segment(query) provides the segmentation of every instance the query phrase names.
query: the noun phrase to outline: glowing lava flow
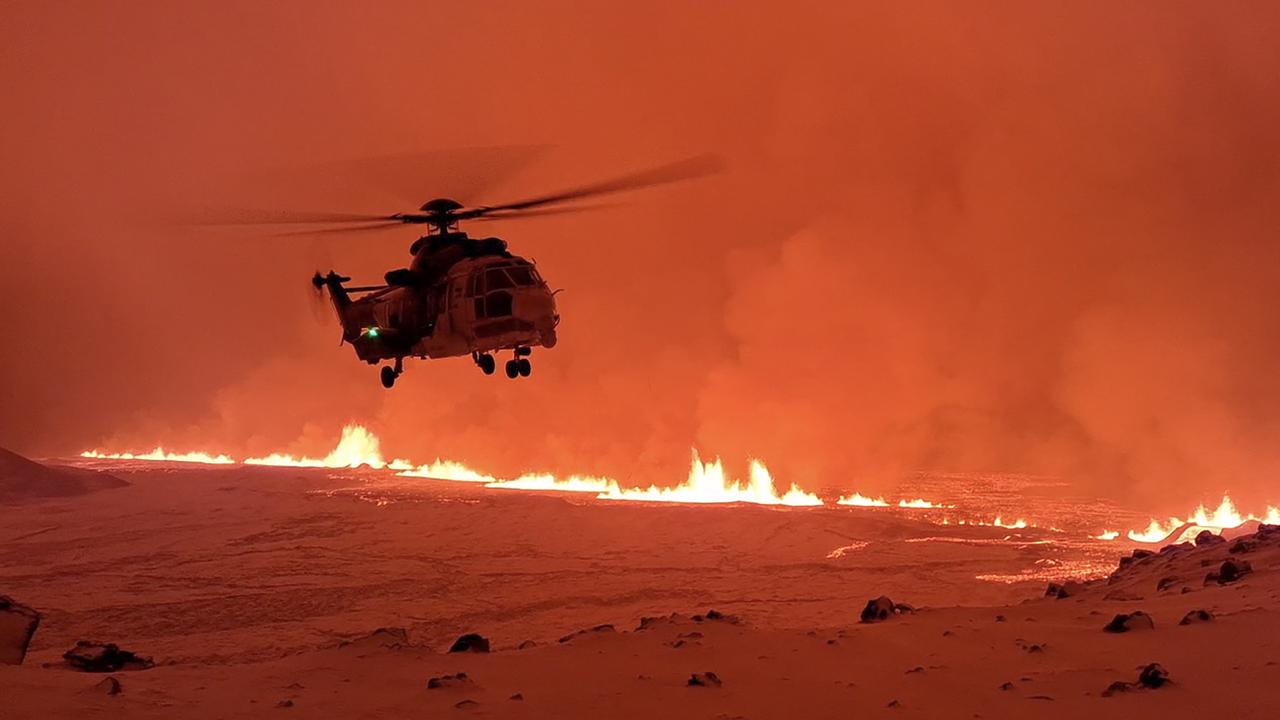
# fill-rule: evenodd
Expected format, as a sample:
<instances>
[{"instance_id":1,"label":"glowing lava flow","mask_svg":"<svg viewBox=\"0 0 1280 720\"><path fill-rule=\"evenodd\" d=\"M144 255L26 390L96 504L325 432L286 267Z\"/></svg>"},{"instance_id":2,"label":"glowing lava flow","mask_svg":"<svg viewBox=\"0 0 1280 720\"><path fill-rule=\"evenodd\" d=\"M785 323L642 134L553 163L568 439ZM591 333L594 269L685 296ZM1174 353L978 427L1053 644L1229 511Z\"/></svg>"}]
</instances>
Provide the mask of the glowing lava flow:
<instances>
[{"instance_id":1,"label":"glowing lava flow","mask_svg":"<svg viewBox=\"0 0 1280 720\"><path fill-rule=\"evenodd\" d=\"M856 492L850 496L843 496L837 499L836 504L841 505L863 507L888 507L889 503L882 498L872 498L864 496Z\"/></svg>"},{"instance_id":2,"label":"glowing lava flow","mask_svg":"<svg viewBox=\"0 0 1280 720\"><path fill-rule=\"evenodd\" d=\"M750 460L749 481L746 485L727 479L720 459L703 464L695 450L688 479L681 485L669 488L656 487L621 489L614 483L597 497L601 499L705 504L710 503L750 503L766 505L805 506L821 506L824 502L815 495L804 491L793 483L783 495L779 496L767 468L759 460Z\"/></svg>"},{"instance_id":3,"label":"glowing lava flow","mask_svg":"<svg viewBox=\"0 0 1280 720\"><path fill-rule=\"evenodd\" d=\"M415 477L464 482L473 482L491 484L500 482L497 478L483 474L455 461L437 459L432 463L401 471L397 475L407 477Z\"/></svg>"},{"instance_id":4,"label":"glowing lava flow","mask_svg":"<svg viewBox=\"0 0 1280 720\"><path fill-rule=\"evenodd\" d=\"M1210 529L1220 534L1223 530L1237 528L1249 521L1257 521L1269 524L1280 524L1280 508L1268 507L1265 515L1260 517L1252 514L1245 516L1241 515L1229 497L1225 496L1219 506L1211 512L1204 505L1200 505L1192 515L1185 519L1171 517L1165 525L1153 519L1147 528L1141 531L1129 531L1127 535L1130 540L1146 543L1158 543L1167 540L1176 542L1180 539L1171 536L1189 528Z\"/></svg>"},{"instance_id":5,"label":"glowing lava flow","mask_svg":"<svg viewBox=\"0 0 1280 720\"><path fill-rule=\"evenodd\" d=\"M917 509L933 509L950 508L955 507L921 499L907 500L903 499L898 501L898 507L902 508Z\"/></svg>"},{"instance_id":6,"label":"glowing lava flow","mask_svg":"<svg viewBox=\"0 0 1280 720\"><path fill-rule=\"evenodd\" d=\"M512 489L542 491L584 492L600 494L618 490L617 482L610 479L586 476L570 476L562 480L550 474L527 474L513 480L489 482L485 487L501 489Z\"/></svg>"},{"instance_id":7,"label":"glowing lava flow","mask_svg":"<svg viewBox=\"0 0 1280 720\"><path fill-rule=\"evenodd\" d=\"M243 463L249 465L322 468L354 468L365 466L376 469L381 469L388 466L382 455L378 438L361 425L348 425L343 428L338 445L324 459L300 458L285 454L272 454L265 457L244 459ZM394 467L405 468L412 467L407 461L395 460L390 464Z\"/></svg>"},{"instance_id":8,"label":"glowing lava flow","mask_svg":"<svg viewBox=\"0 0 1280 720\"><path fill-rule=\"evenodd\" d=\"M194 463L223 465L236 463L233 459L226 455L212 455L202 452L180 453L169 453L158 447L149 452L141 454L123 453L104 453L94 450L80 453L80 457L95 459L129 460Z\"/></svg>"}]
</instances>

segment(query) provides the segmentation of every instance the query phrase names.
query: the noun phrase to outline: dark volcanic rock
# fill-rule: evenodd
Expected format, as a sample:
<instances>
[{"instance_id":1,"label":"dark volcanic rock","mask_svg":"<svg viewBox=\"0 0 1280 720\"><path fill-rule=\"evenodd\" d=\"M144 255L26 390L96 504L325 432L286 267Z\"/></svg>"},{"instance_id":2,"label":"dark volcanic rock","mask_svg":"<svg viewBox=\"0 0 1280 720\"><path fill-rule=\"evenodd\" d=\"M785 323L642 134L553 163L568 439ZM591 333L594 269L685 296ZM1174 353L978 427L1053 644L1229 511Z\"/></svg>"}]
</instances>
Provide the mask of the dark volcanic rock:
<instances>
[{"instance_id":1,"label":"dark volcanic rock","mask_svg":"<svg viewBox=\"0 0 1280 720\"><path fill-rule=\"evenodd\" d=\"M893 616L895 612L896 607L892 600L886 596L882 596L868 601L860 615L860 622L865 623L873 623L885 620Z\"/></svg>"},{"instance_id":2,"label":"dark volcanic rock","mask_svg":"<svg viewBox=\"0 0 1280 720\"><path fill-rule=\"evenodd\" d=\"M0 595L0 664L21 664L24 658L31 639L40 623L41 615L33 609L18 603L8 596Z\"/></svg>"},{"instance_id":3,"label":"dark volcanic rock","mask_svg":"<svg viewBox=\"0 0 1280 720\"><path fill-rule=\"evenodd\" d=\"M367 635L341 641L339 647L371 648L384 647L393 649L409 645L407 632L404 628L394 627L384 627L375 630Z\"/></svg>"},{"instance_id":4,"label":"dark volcanic rock","mask_svg":"<svg viewBox=\"0 0 1280 720\"><path fill-rule=\"evenodd\" d=\"M130 651L124 650L112 643L102 643L81 640L70 650L62 655L68 665L74 669L86 672L109 672L143 670L153 667L154 663L149 657L137 655Z\"/></svg>"},{"instance_id":5,"label":"dark volcanic rock","mask_svg":"<svg viewBox=\"0 0 1280 720\"><path fill-rule=\"evenodd\" d=\"M699 673L692 673L687 682L687 686L692 687L718 687L722 685L722 680L713 672L708 672Z\"/></svg>"},{"instance_id":6,"label":"dark volcanic rock","mask_svg":"<svg viewBox=\"0 0 1280 720\"><path fill-rule=\"evenodd\" d=\"M1256 545L1252 542L1242 539L1238 539L1232 543L1228 550L1229 554L1240 554L1252 552L1256 549Z\"/></svg>"},{"instance_id":7,"label":"dark volcanic rock","mask_svg":"<svg viewBox=\"0 0 1280 720\"><path fill-rule=\"evenodd\" d=\"M611 624L602 624L590 628L577 631L561 637L558 642L565 643L570 641L580 636L591 634L608 633L615 633L615 627Z\"/></svg>"},{"instance_id":8,"label":"dark volcanic rock","mask_svg":"<svg viewBox=\"0 0 1280 720\"><path fill-rule=\"evenodd\" d=\"M1084 587L1080 582L1070 581L1065 583L1049 583L1045 592L1045 597L1051 597L1057 599L1064 599L1070 597L1079 593Z\"/></svg>"},{"instance_id":9,"label":"dark volcanic rock","mask_svg":"<svg viewBox=\"0 0 1280 720\"><path fill-rule=\"evenodd\" d=\"M1235 559L1226 559L1218 570L1207 575L1205 579L1205 585L1216 582L1221 585L1235 582L1252 572L1252 566L1248 561Z\"/></svg>"},{"instance_id":10,"label":"dark volcanic rock","mask_svg":"<svg viewBox=\"0 0 1280 720\"><path fill-rule=\"evenodd\" d=\"M537 646L536 642L532 640L527 640L520 643L517 647L518 650L524 650L532 648Z\"/></svg>"},{"instance_id":11,"label":"dark volcanic rock","mask_svg":"<svg viewBox=\"0 0 1280 720\"><path fill-rule=\"evenodd\" d=\"M1178 578L1170 576L1159 579L1156 587L1157 591L1163 591L1175 585L1179 582Z\"/></svg>"},{"instance_id":12,"label":"dark volcanic rock","mask_svg":"<svg viewBox=\"0 0 1280 720\"><path fill-rule=\"evenodd\" d=\"M1151 617L1143 611L1135 611L1128 614L1118 614L1103 628L1104 632L1113 633L1122 633L1137 630L1154 630L1154 623Z\"/></svg>"},{"instance_id":13,"label":"dark volcanic rock","mask_svg":"<svg viewBox=\"0 0 1280 720\"><path fill-rule=\"evenodd\" d=\"M474 683L464 671L459 673L430 678L427 683L427 689L445 689L472 686Z\"/></svg>"},{"instance_id":14,"label":"dark volcanic rock","mask_svg":"<svg viewBox=\"0 0 1280 720\"><path fill-rule=\"evenodd\" d=\"M469 633L461 636L453 643L448 652L453 653L469 652L478 653L488 653L490 650L490 641L477 633Z\"/></svg>"},{"instance_id":15,"label":"dark volcanic rock","mask_svg":"<svg viewBox=\"0 0 1280 720\"><path fill-rule=\"evenodd\" d=\"M719 622L725 622L731 624L740 624L741 620L738 616L725 614L711 608L705 615L699 615L695 614L690 618L695 622L712 621ZM642 617L642 626L644 620Z\"/></svg>"},{"instance_id":16,"label":"dark volcanic rock","mask_svg":"<svg viewBox=\"0 0 1280 720\"><path fill-rule=\"evenodd\" d=\"M1140 672L1137 683L1143 687L1155 689L1161 687L1170 681L1168 672L1158 663L1151 663L1144 667Z\"/></svg>"},{"instance_id":17,"label":"dark volcanic rock","mask_svg":"<svg viewBox=\"0 0 1280 720\"><path fill-rule=\"evenodd\" d=\"M1188 612L1179 623L1179 625L1188 625L1198 623L1213 621L1213 615L1208 611L1201 609L1197 609Z\"/></svg>"},{"instance_id":18,"label":"dark volcanic rock","mask_svg":"<svg viewBox=\"0 0 1280 720\"><path fill-rule=\"evenodd\" d=\"M1116 694L1126 692L1133 689L1134 685L1135 684L1123 681L1115 681L1108 686L1102 693L1102 697L1110 697Z\"/></svg>"},{"instance_id":19,"label":"dark volcanic rock","mask_svg":"<svg viewBox=\"0 0 1280 720\"><path fill-rule=\"evenodd\" d=\"M1221 544L1226 542L1225 539L1209 530L1203 530L1197 534L1194 540L1195 546L1200 547Z\"/></svg>"},{"instance_id":20,"label":"dark volcanic rock","mask_svg":"<svg viewBox=\"0 0 1280 720\"><path fill-rule=\"evenodd\" d=\"M1118 693L1147 689L1157 689L1171 682L1167 671L1159 663L1151 663L1141 668L1136 682L1115 681L1102 693L1102 697L1110 697Z\"/></svg>"},{"instance_id":21,"label":"dark volcanic rock","mask_svg":"<svg viewBox=\"0 0 1280 720\"><path fill-rule=\"evenodd\" d=\"M113 696L121 694L123 690L121 682L115 676L107 676L97 683L91 689L95 692L109 696Z\"/></svg>"}]
</instances>

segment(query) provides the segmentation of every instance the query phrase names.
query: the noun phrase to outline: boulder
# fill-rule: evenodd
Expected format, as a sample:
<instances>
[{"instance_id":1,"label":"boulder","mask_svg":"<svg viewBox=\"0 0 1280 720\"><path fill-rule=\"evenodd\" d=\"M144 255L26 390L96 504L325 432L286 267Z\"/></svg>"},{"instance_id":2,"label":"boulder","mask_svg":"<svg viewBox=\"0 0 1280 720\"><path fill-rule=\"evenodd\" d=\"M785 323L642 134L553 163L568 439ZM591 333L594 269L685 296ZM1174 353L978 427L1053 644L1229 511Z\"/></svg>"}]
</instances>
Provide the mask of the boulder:
<instances>
[{"instance_id":1,"label":"boulder","mask_svg":"<svg viewBox=\"0 0 1280 720\"><path fill-rule=\"evenodd\" d=\"M116 644L81 640L70 650L64 653L63 657L70 668L86 672L110 672L144 670L154 666L152 659L120 648Z\"/></svg>"},{"instance_id":2,"label":"boulder","mask_svg":"<svg viewBox=\"0 0 1280 720\"><path fill-rule=\"evenodd\" d=\"M395 649L409 645L407 632L404 628L394 627L382 627L366 635L341 641L338 647L369 648L385 647Z\"/></svg>"},{"instance_id":3,"label":"boulder","mask_svg":"<svg viewBox=\"0 0 1280 720\"><path fill-rule=\"evenodd\" d=\"M695 614L690 618L695 622L712 621L719 622L725 622L731 624L739 624L742 620L737 616L725 614L711 608L705 615L699 615Z\"/></svg>"},{"instance_id":4,"label":"boulder","mask_svg":"<svg viewBox=\"0 0 1280 720\"><path fill-rule=\"evenodd\" d=\"M1256 549L1256 544L1244 539L1238 539L1231 544L1228 550L1229 554L1240 554L1252 552Z\"/></svg>"},{"instance_id":5,"label":"boulder","mask_svg":"<svg viewBox=\"0 0 1280 720\"><path fill-rule=\"evenodd\" d=\"M883 621L887 619L893 615L895 606L892 600L886 596L882 596L868 601L860 615L860 622L865 623L873 623Z\"/></svg>"},{"instance_id":6,"label":"boulder","mask_svg":"<svg viewBox=\"0 0 1280 720\"><path fill-rule=\"evenodd\" d=\"M1223 585L1235 582L1252 572L1252 566L1248 561L1235 559L1227 559L1222 564L1219 569L1206 575L1205 584L1215 583Z\"/></svg>"},{"instance_id":7,"label":"boulder","mask_svg":"<svg viewBox=\"0 0 1280 720\"><path fill-rule=\"evenodd\" d=\"M1102 693L1102 697L1110 697L1116 694L1137 690L1152 689L1158 689L1171 682L1168 672L1158 663L1151 663L1141 668L1136 682L1115 681Z\"/></svg>"},{"instance_id":8,"label":"boulder","mask_svg":"<svg viewBox=\"0 0 1280 720\"><path fill-rule=\"evenodd\" d=\"M490 641L477 633L469 633L461 636L453 643L448 652L453 653L471 652L474 653L488 653L490 650Z\"/></svg>"},{"instance_id":9,"label":"boulder","mask_svg":"<svg viewBox=\"0 0 1280 720\"><path fill-rule=\"evenodd\" d=\"M1178 625L1188 625L1198 623L1208 622L1213 620L1213 616L1209 611L1201 609L1189 611L1182 619Z\"/></svg>"},{"instance_id":10,"label":"boulder","mask_svg":"<svg viewBox=\"0 0 1280 720\"><path fill-rule=\"evenodd\" d=\"M1154 630L1154 623L1151 617L1143 611L1135 611L1127 614L1118 614L1103 628L1104 632L1113 633L1123 633L1138 630Z\"/></svg>"},{"instance_id":11,"label":"boulder","mask_svg":"<svg viewBox=\"0 0 1280 720\"><path fill-rule=\"evenodd\" d=\"M1049 583L1045 592L1045 597L1049 597L1057 599L1064 599L1070 597L1079 593L1084 587L1080 582L1070 581L1065 583Z\"/></svg>"},{"instance_id":12,"label":"boulder","mask_svg":"<svg viewBox=\"0 0 1280 720\"><path fill-rule=\"evenodd\" d=\"M699 673L692 673L687 682L687 686L692 687L718 687L722 685L722 680L713 672L708 672Z\"/></svg>"},{"instance_id":13,"label":"boulder","mask_svg":"<svg viewBox=\"0 0 1280 720\"><path fill-rule=\"evenodd\" d=\"M119 679L113 676L107 676L93 686L91 690L96 693L109 696L119 695L123 692L123 688Z\"/></svg>"},{"instance_id":14,"label":"boulder","mask_svg":"<svg viewBox=\"0 0 1280 720\"><path fill-rule=\"evenodd\" d=\"M41 615L33 609L18 603L8 596L0 595L0 664L22 664L31 639L40 623Z\"/></svg>"},{"instance_id":15,"label":"boulder","mask_svg":"<svg viewBox=\"0 0 1280 720\"><path fill-rule=\"evenodd\" d=\"M475 684L464 671L459 673L428 678L427 689L447 689L471 686Z\"/></svg>"},{"instance_id":16,"label":"boulder","mask_svg":"<svg viewBox=\"0 0 1280 720\"><path fill-rule=\"evenodd\" d=\"M1201 547L1215 545L1224 543L1227 541L1219 535L1214 533L1210 530L1203 530L1195 536L1194 542L1197 547Z\"/></svg>"},{"instance_id":17,"label":"boulder","mask_svg":"<svg viewBox=\"0 0 1280 720\"><path fill-rule=\"evenodd\" d=\"M1150 663L1139 672L1138 683L1141 687L1154 689L1159 688L1170 682L1168 673L1159 663Z\"/></svg>"},{"instance_id":18,"label":"boulder","mask_svg":"<svg viewBox=\"0 0 1280 720\"><path fill-rule=\"evenodd\" d=\"M1169 576L1159 579L1156 587L1157 591L1163 591L1175 585L1179 582L1179 578Z\"/></svg>"},{"instance_id":19,"label":"boulder","mask_svg":"<svg viewBox=\"0 0 1280 720\"><path fill-rule=\"evenodd\" d=\"M602 624L590 628L574 632L559 638L558 642L563 643L569 642L577 637L590 634L613 633L616 631L612 624Z\"/></svg>"}]
</instances>

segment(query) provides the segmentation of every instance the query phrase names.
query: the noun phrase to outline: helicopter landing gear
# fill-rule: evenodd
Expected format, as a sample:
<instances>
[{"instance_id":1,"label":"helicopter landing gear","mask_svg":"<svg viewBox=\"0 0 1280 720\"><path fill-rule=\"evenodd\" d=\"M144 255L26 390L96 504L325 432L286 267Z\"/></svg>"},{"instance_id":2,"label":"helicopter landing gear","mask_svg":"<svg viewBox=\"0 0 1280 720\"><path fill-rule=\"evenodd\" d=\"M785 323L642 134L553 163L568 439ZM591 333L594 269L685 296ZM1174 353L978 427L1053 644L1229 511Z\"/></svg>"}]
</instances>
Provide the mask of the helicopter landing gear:
<instances>
[{"instance_id":1,"label":"helicopter landing gear","mask_svg":"<svg viewBox=\"0 0 1280 720\"><path fill-rule=\"evenodd\" d=\"M403 358L396 357L394 367L388 366L381 367L380 376L381 382L384 388L391 389L394 385L397 378L403 371Z\"/></svg>"},{"instance_id":2,"label":"helicopter landing gear","mask_svg":"<svg viewBox=\"0 0 1280 720\"><path fill-rule=\"evenodd\" d=\"M532 351L530 347L516 347L514 350L514 357L506 363L505 368L506 373L509 378L514 379L518 377L529 377L531 373L531 364L528 358Z\"/></svg>"},{"instance_id":3,"label":"helicopter landing gear","mask_svg":"<svg viewBox=\"0 0 1280 720\"><path fill-rule=\"evenodd\" d=\"M496 361L492 355L488 353L473 353L473 359L476 364L482 371L486 375L491 375L495 372L496 366Z\"/></svg>"}]
</instances>

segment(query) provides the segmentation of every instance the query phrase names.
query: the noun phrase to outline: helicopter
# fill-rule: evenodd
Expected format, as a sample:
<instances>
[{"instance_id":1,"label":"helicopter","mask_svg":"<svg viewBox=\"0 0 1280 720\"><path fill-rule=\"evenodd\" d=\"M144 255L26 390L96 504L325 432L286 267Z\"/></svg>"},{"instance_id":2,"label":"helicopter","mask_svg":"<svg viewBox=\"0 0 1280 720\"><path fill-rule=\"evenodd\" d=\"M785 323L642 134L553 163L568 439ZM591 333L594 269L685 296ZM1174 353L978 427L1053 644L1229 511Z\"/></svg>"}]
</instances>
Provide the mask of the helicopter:
<instances>
[{"instance_id":1,"label":"helicopter","mask_svg":"<svg viewBox=\"0 0 1280 720\"><path fill-rule=\"evenodd\" d=\"M700 156L636 173L520 201L468 207L450 198L429 199L415 211L386 215L277 213L265 218L232 221L236 224L300 224L329 226L292 233L376 231L402 224L426 226L426 232L409 246L409 266L386 271L382 285L347 286L351 279L336 272L316 273L310 280L317 294L327 293L342 330L340 344L351 344L358 359L371 365L390 362L380 368L381 386L390 390L404 371L405 358L434 359L469 356L486 376L496 373L498 352L512 352L503 369L508 378L530 377L533 348L555 348L560 317L555 295L532 261L511 253L505 240L495 237L474 238L459 229L459 222L529 217L588 209L596 206L552 207L560 204L702 176L719 170L719 160L712 156Z\"/></svg>"}]
</instances>

